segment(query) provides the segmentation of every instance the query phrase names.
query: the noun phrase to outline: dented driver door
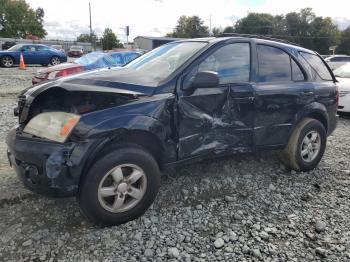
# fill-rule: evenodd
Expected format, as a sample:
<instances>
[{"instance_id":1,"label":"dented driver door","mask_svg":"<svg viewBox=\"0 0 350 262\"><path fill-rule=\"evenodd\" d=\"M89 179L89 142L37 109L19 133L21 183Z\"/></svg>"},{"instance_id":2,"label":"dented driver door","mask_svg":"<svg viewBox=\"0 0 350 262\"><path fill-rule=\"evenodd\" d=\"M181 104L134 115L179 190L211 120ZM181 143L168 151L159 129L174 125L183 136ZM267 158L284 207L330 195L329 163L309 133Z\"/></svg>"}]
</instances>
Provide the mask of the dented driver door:
<instances>
[{"instance_id":1,"label":"dented driver door","mask_svg":"<svg viewBox=\"0 0 350 262\"><path fill-rule=\"evenodd\" d=\"M186 85L194 74L201 71L213 71L218 73L220 82L218 86L207 88L199 88L190 93L180 90L178 93L178 125L179 147L178 155L179 159L183 159L212 153L217 154L228 153L238 151L242 152L251 150L253 139L254 107L254 87L249 83L250 75L250 43L232 43L220 47L213 51L195 66L182 83L182 89L186 89Z\"/></svg>"}]
</instances>

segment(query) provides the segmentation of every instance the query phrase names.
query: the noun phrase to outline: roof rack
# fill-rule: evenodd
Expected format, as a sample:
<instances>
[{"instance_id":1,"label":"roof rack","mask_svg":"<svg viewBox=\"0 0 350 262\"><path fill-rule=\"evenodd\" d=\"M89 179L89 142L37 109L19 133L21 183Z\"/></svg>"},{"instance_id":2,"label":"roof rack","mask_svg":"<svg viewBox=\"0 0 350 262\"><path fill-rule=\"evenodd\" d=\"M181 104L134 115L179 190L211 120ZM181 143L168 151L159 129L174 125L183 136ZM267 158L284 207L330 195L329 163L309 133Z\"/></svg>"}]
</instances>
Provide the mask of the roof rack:
<instances>
[{"instance_id":1,"label":"roof rack","mask_svg":"<svg viewBox=\"0 0 350 262\"><path fill-rule=\"evenodd\" d=\"M297 46L301 46L299 44L289 41L277 38L274 38L269 35L263 35L249 34L231 33L224 33L218 36L219 37L231 37L229 36L238 37L255 38L259 39L268 40L284 43L293 45Z\"/></svg>"}]
</instances>

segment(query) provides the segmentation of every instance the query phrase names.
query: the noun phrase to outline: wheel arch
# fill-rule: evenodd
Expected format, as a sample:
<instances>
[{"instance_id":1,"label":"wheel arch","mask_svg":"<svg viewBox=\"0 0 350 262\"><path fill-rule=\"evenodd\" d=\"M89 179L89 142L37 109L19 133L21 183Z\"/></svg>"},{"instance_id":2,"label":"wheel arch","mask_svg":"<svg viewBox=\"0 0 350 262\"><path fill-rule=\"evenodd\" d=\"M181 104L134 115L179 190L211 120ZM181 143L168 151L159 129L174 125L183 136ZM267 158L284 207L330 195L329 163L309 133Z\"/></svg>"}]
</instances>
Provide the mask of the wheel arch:
<instances>
[{"instance_id":1,"label":"wheel arch","mask_svg":"<svg viewBox=\"0 0 350 262\"><path fill-rule=\"evenodd\" d=\"M296 116L294 123L295 123L294 126L296 126L302 119L307 118L312 118L317 120L321 122L325 129L328 133L329 121L328 113L326 108L323 104L316 102L315 102L306 106L301 110L299 112Z\"/></svg>"},{"instance_id":2,"label":"wheel arch","mask_svg":"<svg viewBox=\"0 0 350 262\"><path fill-rule=\"evenodd\" d=\"M116 149L128 146L133 146L140 147L151 154L155 159L159 167L162 168L163 164L163 155L165 149L163 144L159 137L155 134L147 130L143 129L129 129L119 128L121 129L114 130L109 133L105 137L101 142L90 154L86 160L84 166L80 175L79 181L82 181L82 179L94 163L103 156Z\"/></svg>"}]
</instances>

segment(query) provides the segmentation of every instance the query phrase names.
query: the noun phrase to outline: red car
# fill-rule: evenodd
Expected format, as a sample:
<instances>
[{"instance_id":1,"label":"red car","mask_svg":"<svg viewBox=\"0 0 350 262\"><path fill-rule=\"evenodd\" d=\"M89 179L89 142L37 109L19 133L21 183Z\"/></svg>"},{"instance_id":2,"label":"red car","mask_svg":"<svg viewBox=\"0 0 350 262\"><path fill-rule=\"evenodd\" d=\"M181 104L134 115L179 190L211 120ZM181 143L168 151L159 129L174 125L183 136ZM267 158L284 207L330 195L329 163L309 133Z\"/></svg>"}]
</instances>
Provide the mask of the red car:
<instances>
[{"instance_id":1,"label":"red car","mask_svg":"<svg viewBox=\"0 0 350 262\"><path fill-rule=\"evenodd\" d=\"M127 51L123 50L123 52L92 52L85 55L77 59L71 63L66 63L55 66L52 66L38 71L32 79L33 85L39 83L43 81L54 79L56 78L74 74L85 71L109 67L122 66L141 55L139 52L131 51Z\"/></svg>"},{"instance_id":2,"label":"red car","mask_svg":"<svg viewBox=\"0 0 350 262\"><path fill-rule=\"evenodd\" d=\"M71 46L68 52L68 56L71 57L81 57L84 53L83 47L82 46L78 46L72 45L74 46Z\"/></svg>"}]
</instances>

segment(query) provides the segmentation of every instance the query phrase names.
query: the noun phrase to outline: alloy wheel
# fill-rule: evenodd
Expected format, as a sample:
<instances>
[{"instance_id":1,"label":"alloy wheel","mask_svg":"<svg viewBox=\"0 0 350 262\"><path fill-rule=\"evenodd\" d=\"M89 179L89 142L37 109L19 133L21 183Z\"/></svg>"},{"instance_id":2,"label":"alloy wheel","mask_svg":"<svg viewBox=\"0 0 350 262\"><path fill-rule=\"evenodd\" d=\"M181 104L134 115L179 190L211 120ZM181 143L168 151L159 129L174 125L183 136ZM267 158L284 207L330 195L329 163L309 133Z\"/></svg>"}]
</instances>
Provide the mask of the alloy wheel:
<instances>
[{"instance_id":1,"label":"alloy wheel","mask_svg":"<svg viewBox=\"0 0 350 262\"><path fill-rule=\"evenodd\" d=\"M3 58L2 61L4 66L7 67L12 67L13 65L13 59L10 57L7 56Z\"/></svg>"},{"instance_id":2,"label":"alloy wheel","mask_svg":"<svg viewBox=\"0 0 350 262\"><path fill-rule=\"evenodd\" d=\"M102 207L106 210L114 213L118 213L128 211L137 205L142 199L145 194L147 186L147 178L144 171L139 167L135 165L131 164L122 164L115 167L108 172L106 174L102 179L99 185L98 190L98 199Z\"/></svg>"},{"instance_id":3,"label":"alloy wheel","mask_svg":"<svg viewBox=\"0 0 350 262\"><path fill-rule=\"evenodd\" d=\"M302 141L301 148L301 155L302 159L306 162L313 162L318 155L321 147L321 139L320 134L316 131L311 131L306 134L306 135Z\"/></svg>"}]
</instances>

